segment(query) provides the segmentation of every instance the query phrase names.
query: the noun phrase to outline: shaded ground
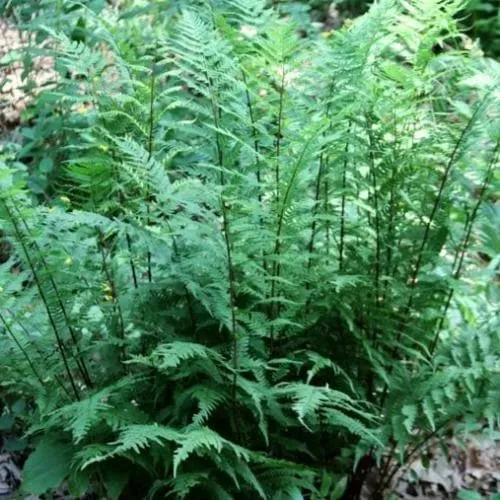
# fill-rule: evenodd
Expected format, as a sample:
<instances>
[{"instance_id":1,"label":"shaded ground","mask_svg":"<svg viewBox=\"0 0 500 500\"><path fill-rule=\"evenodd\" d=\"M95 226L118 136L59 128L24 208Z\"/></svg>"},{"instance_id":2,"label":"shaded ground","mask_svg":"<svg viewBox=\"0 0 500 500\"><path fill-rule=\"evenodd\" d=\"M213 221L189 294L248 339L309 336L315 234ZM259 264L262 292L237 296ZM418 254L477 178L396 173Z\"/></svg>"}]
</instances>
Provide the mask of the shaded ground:
<instances>
[{"instance_id":1,"label":"shaded ground","mask_svg":"<svg viewBox=\"0 0 500 500\"><path fill-rule=\"evenodd\" d=\"M392 489L394 498L411 499L422 498L460 498L464 500L473 500L481 498L488 498L493 499L499 490L500 480L500 440L483 437L469 438L466 443L461 443L455 438L443 443L436 443L427 450L422 458L418 457L410 466L404 469L395 478ZM495 500L500 499L499 495Z\"/></svg>"}]
</instances>

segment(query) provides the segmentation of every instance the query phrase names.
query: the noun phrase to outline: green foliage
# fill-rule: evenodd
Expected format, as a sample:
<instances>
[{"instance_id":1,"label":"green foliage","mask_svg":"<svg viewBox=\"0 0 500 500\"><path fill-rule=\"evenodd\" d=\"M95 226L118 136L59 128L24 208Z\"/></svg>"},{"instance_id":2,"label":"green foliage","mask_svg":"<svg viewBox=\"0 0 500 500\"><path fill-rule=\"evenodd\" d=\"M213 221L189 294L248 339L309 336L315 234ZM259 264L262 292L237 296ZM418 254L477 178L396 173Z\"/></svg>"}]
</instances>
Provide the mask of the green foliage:
<instances>
[{"instance_id":1,"label":"green foliage","mask_svg":"<svg viewBox=\"0 0 500 500\"><path fill-rule=\"evenodd\" d=\"M24 486L25 489L35 494L42 494L51 489L57 488L67 476L69 472L70 459L73 451L67 443L56 442L49 439L45 439L39 442L35 450L30 456L27 461L24 468L25 479Z\"/></svg>"},{"instance_id":2,"label":"green foliage","mask_svg":"<svg viewBox=\"0 0 500 500\"><path fill-rule=\"evenodd\" d=\"M386 456L409 460L431 439L467 417L498 426L500 332L497 314L498 244L494 193L498 183L500 65L471 50L435 50L460 34L454 19L461 2L438 0L380 1L368 13L332 35L303 37L262 1L222 0L212 2L185 2L161 15L162 2L126 4L122 11L94 3L49 2L30 25L56 63L57 79L31 102L22 123L24 142L7 146L0 158L0 227L9 247L9 260L1 265L0 356L6 360L1 388L9 400L21 394L29 400L29 439L44 435L25 465L25 492L41 494L65 480L75 497L91 489L101 496L147 498L351 498L356 466L365 457L381 463L380 491L396 473ZM51 474L41 477L41 468L47 460L54 460ZM10 6L23 19L24 5Z\"/></svg>"},{"instance_id":3,"label":"green foliage","mask_svg":"<svg viewBox=\"0 0 500 500\"><path fill-rule=\"evenodd\" d=\"M498 58L500 55L500 9L497 2L490 0L470 0L465 4L464 11L460 14L465 14L464 24L467 29L467 33L472 39L479 38L481 45L487 55Z\"/></svg>"},{"instance_id":4,"label":"green foliage","mask_svg":"<svg viewBox=\"0 0 500 500\"><path fill-rule=\"evenodd\" d=\"M282 1L277 0L273 2L285 15L289 16L297 22L306 33L317 30L311 22L324 23L329 30L333 21L334 28L345 20L361 15L368 10L373 1L369 0L316 0ZM498 58L500 54L500 8L497 0L465 0L456 6L460 8L454 16L459 22L468 43L477 41L488 56Z\"/></svg>"}]
</instances>

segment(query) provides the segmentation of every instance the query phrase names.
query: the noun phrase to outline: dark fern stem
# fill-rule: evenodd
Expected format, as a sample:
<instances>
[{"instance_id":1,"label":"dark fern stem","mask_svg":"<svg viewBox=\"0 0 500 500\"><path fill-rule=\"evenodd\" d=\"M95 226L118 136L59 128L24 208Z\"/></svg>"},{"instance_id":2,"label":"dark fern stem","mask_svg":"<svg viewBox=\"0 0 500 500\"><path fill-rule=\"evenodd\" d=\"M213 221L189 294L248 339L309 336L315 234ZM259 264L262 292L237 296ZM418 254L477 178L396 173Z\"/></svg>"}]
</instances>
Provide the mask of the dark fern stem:
<instances>
[{"instance_id":1,"label":"dark fern stem","mask_svg":"<svg viewBox=\"0 0 500 500\"><path fill-rule=\"evenodd\" d=\"M132 278L134 287L136 290L138 287L138 281L136 269L135 264L133 259L132 242L130 235L127 232L126 237L127 250L129 257L129 264L131 271ZM118 168L114 168L113 173L116 181L116 185L120 186L121 181L120 176L120 172ZM118 198L121 206L123 206L125 201L123 195L122 191L123 190L119 189L118 194ZM114 167L116 164L116 159L115 154L113 150L111 150L111 156L114 161ZM92 195L92 200L94 203L94 198ZM96 210L95 203L94 204L94 210Z\"/></svg>"},{"instance_id":2,"label":"dark fern stem","mask_svg":"<svg viewBox=\"0 0 500 500\"><path fill-rule=\"evenodd\" d=\"M331 236L330 221L327 216L325 224L325 237L326 241L325 246L325 251L327 258L330 254L331 243L330 245ZM328 178L325 178L324 183L323 189L324 193L324 207L323 207L325 215L328 215L329 211L329 200L330 192Z\"/></svg>"},{"instance_id":3,"label":"dark fern stem","mask_svg":"<svg viewBox=\"0 0 500 500\"><path fill-rule=\"evenodd\" d=\"M130 235L127 232L126 236L127 248L129 256L129 264L133 281L134 288L137 289L138 287L138 282L136 270L133 258L132 245L132 243Z\"/></svg>"},{"instance_id":4,"label":"dark fern stem","mask_svg":"<svg viewBox=\"0 0 500 500\"><path fill-rule=\"evenodd\" d=\"M209 86L211 97L212 116L215 129L215 138L217 162L220 171L219 180L221 190L220 201L222 216L224 241L225 243L228 268L228 280L229 302L231 313L231 328L232 348L233 370L233 378L231 386L231 396L233 407L234 408L236 404L237 373L239 367L238 350L237 325L236 314L236 290L235 286L236 280L233 263L229 218L228 209L224 194L224 189L226 185L224 170L225 166L224 153L219 132L221 119L221 109L216 99L212 81L208 73L204 73Z\"/></svg>"},{"instance_id":5,"label":"dark fern stem","mask_svg":"<svg viewBox=\"0 0 500 500\"><path fill-rule=\"evenodd\" d=\"M312 266L313 258L313 254L315 250L314 244L317 231L317 213L320 201L322 179L326 161L325 154L323 151L320 155L319 163L316 181L314 199L314 204L312 218L310 239L307 247L309 256L308 257L307 270L310 271ZM308 314L312 297L311 296L307 298L305 309L306 314ZM310 290L311 282L308 280L305 285L306 290Z\"/></svg>"},{"instance_id":6,"label":"dark fern stem","mask_svg":"<svg viewBox=\"0 0 500 500\"><path fill-rule=\"evenodd\" d=\"M58 287L51 273L47 262L40 247L34 238L31 236L29 227L17 207L14 207L18 214L27 234L31 237L32 244L38 253L40 260L45 270L58 304L60 310L74 346L77 352L77 356L75 360L83 379L90 389L93 385L85 361L83 358L79 345L76 333L71 323Z\"/></svg>"},{"instance_id":7,"label":"dark fern stem","mask_svg":"<svg viewBox=\"0 0 500 500\"><path fill-rule=\"evenodd\" d=\"M383 492L390 487L392 481L399 470L406 464L407 468L411 463L410 459L414 457L423 447L441 431L453 421L451 420L446 420L435 427L434 430L421 439L421 441L405 452L404 460L397 461L395 465L391 468L390 468L396 447L396 443L393 444L386 460L386 462L379 479L378 484L374 492L374 498L380 498Z\"/></svg>"},{"instance_id":8,"label":"dark fern stem","mask_svg":"<svg viewBox=\"0 0 500 500\"><path fill-rule=\"evenodd\" d=\"M345 212L346 200L347 172L348 163L349 147L349 140L352 124L349 120L348 127L348 137L345 144L344 151L344 158L342 172L342 182L341 187L342 191L341 198L340 229L339 250L339 271L343 271L344 267L345 238Z\"/></svg>"},{"instance_id":9,"label":"dark fern stem","mask_svg":"<svg viewBox=\"0 0 500 500\"><path fill-rule=\"evenodd\" d=\"M324 178L323 193L323 209L325 217L325 251L327 258L329 257L331 244L330 246L331 233L329 216L330 208L330 194L328 174L328 153L325 151L323 155L324 166L322 178ZM331 114L331 101L329 100L326 106L326 117L328 121L328 127L331 127L332 123ZM333 94L335 87L334 81L332 81L329 88L329 96ZM323 137L326 137L326 130Z\"/></svg>"},{"instance_id":10,"label":"dark fern stem","mask_svg":"<svg viewBox=\"0 0 500 500\"><path fill-rule=\"evenodd\" d=\"M148 136L147 149L148 155L147 159L148 167L149 169L149 163L152 157L153 151L154 121L155 83L156 85L156 68L154 60L151 71L150 86L149 112L148 121ZM148 178L146 198L147 208L147 226L149 226L151 222L150 218L151 208L151 194L149 184L152 181ZM147 256L147 275L149 283L151 283L153 278L152 273L151 251L148 249Z\"/></svg>"},{"instance_id":11,"label":"dark fern stem","mask_svg":"<svg viewBox=\"0 0 500 500\"><path fill-rule=\"evenodd\" d=\"M386 268L385 273L388 277L393 274L391 270L393 261L393 241L395 225L395 215L396 195L395 191L396 185L396 180L397 168L395 164L393 164L391 170L389 193L389 199L388 208L386 242L385 246L386 250ZM388 292L388 286L389 280L387 280L385 284L383 294L385 300Z\"/></svg>"},{"instance_id":12,"label":"dark fern stem","mask_svg":"<svg viewBox=\"0 0 500 500\"><path fill-rule=\"evenodd\" d=\"M129 257L129 264L131 272L134 288L137 289L138 287L138 281L136 269L133 257L132 242L130 235L127 232L126 237L127 250ZM120 174L118 168L114 168L114 175L116 179L117 186L120 186ZM118 197L120 204L122 207L124 203L123 194L120 188ZM115 159L113 150L111 153L112 158Z\"/></svg>"},{"instance_id":13,"label":"dark fern stem","mask_svg":"<svg viewBox=\"0 0 500 500\"><path fill-rule=\"evenodd\" d=\"M197 338L197 322L194 310L192 298L187 286L184 284L184 289L190 322L194 332L194 337L196 341ZM175 257L179 260L181 256L177 242L177 239L168 219L166 219L166 223L169 229L172 236L172 244Z\"/></svg>"},{"instance_id":14,"label":"dark fern stem","mask_svg":"<svg viewBox=\"0 0 500 500\"><path fill-rule=\"evenodd\" d=\"M424 253L430 236L430 229L441 203L448 180L452 169L458 157L460 148L472 127L480 111L486 103L489 96L492 91L490 91L476 108L464 127L455 143L453 150L447 163L439 185L438 192L435 200L428 220L425 227L424 233L417 255L417 259L412 272L409 285L410 291L408 301L403 311L397 330L398 332L395 340L395 344L390 355L391 360L395 360L399 353L399 344L407 325L414 299L417 280L423 260ZM389 389L387 383L385 383L381 395L381 407L385 403ZM390 363L388 370L388 375L392 374L395 363Z\"/></svg>"},{"instance_id":15,"label":"dark fern stem","mask_svg":"<svg viewBox=\"0 0 500 500\"><path fill-rule=\"evenodd\" d=\"M115 283L108 266L107 261L107 257L105 252L104 237L101 231L98 228L98 245L101 257L102 268L106 281L109 283L111 290L113 306L116 315L118 319L118 325L120 333L120 339L124 340L125 336L124 323L123 316L121 308Z\"/></svg>"},{"instance_id":16,"label":"dark fern stem","mask_svg":"<svg viewBox=\"0 0 500 500\"><path fill-rule=\"evenodd\" d=\"M54 380L56 381L70 401L72 398L71 393L67 389L58 375L54 375ZM36 342L30 341L30 346L32 346L40 357L42 359L47 359L47 354L42 351L37 345ZM23 331L27 339L30 339L30 334L26 326L16 317L15 321ZM7 310L12 318L15 318L15 314L11 310L7 309Z\"/></svg>"},{"instance_id":17,"label":"dark fern stem","mask_svg":"<svg viewBox=\"0 0 500 500\"><path fill-rule=\"evenodd\" d=\"M255 164L256 170L256 177L258 188L258 197L259 209L263 210L262 197L262 186L260 162L260 146L257 131L253 106L244 70L242 70L242 77L245 88L246 101L251 125ZM264 250L262 252L262 266L265 272L267 273L268 266ZM259 219L260 227L264 228L264 222L262 214Z\"/></svg>"},{"instance_id":18,"label":"dark fern stem","mask_svg":"<svg viewBox=\"0 0 500 500\"><path fill-rule=\"evenodd\" d=\"M281 293L277 287L277 282L281 275L281 243L285 212L299 168L304 157L310 141L308 141L294 167L285 191L278 214L278 218L273 255L275 260L273 262L271 280L271 290L270 295L272 307L270 317L273 320L279 317L281 310L279 302L274 299ZM275 329L274 324L271 324L270 334L271 346L271 352L274 352L275 344ZM276 301L279 304L276 306Z\"/></svg>"},{"instance_id":19,"label":"dark fern stem","mask_svg":"<svg viewBox=\"0 0 500 500\"><path fill-rule=\"evenodd\" d=\"M57 327L56 322L50 307L40 278L30 253L24 241L24 237L18 224L16 219L9 208L7 204L3 202L7 214L13 226L15 235L20 244L38 290L41 299L45 309L58 346L59 352L74 395L76 400L80 401L80 395L70 368L66 353L66 347L59 331Z\"/></svg>"},{"instance_id":20,"label":"dark fern stem","mask_svg":"<svg viewBox=\"0 0 500 500\"><path fill-rule=\"evenodd\" d=\"M276 138L275 143L275 162L276 206L279 211L280 197L280 169L281 141L283 137L283 131L282 127L284 106L285 88L285 64L282 60L281 69L281 80L278 91L279 97ZM274 253L274 260L272 266L271 289L270 296L271 300L270 305L270 316L273 320L278 316L280 307L274 301L276 290L276 279L279 278L281 265L279 261L281 250L281 245L280 236L275 239ZM275 328L273 323L270 330L270 342L271 352L274 352ZM280 235L281 231L282 222L278 214L277 233Z\"/></svg>"},{"instance_id":21,"label":"dark fern stem","mask_svg":"<svg viewBox=\"0 0 500 500\"><path fill-rule=\"evenodd\" d=\"M256 178L258 186L258 200L260 205L262 202L262 194L261 173L259 155L260 157L260 146L256 127L255 116L252 102L248 86L246 75L242 69L242 76L243 82L245 86L245 91L246 103L249 115L251 126L251 133L253 144L254 154L254 158L256 170Z\"/></svg>"},{"instance_id":22,"label":"dark fern stem","mask_svg":"<svg viewBox=\"0 0 500 500\"><path fill-rule=\"evenodd\" d=\"M417 259L411 275L409 284L410 290L409 299L404 311L404 316L409 315L414 299L414 293L418 277L429 238L432 225L441 203L444 193L452 168L458 157L460 148L468 133L471 129L477 116L487 100L488 94L474 112L463 129L458 139L455 144L454 148L446 165L432 209L425 227L424 233L417 255Z\"/></svg>"},{"instance_id":23,"label":"dark fern stem","mask_svg":"<svg viewBox=\"0 0 500 500\"><path fill-rule=\"evenodd\" d=\"M279 207L280 197L280 177L281 143L283 136L283 114L284 108L285 86L285 63L283 62L281 66L281 70L282 76L278 91L279 93L279 101L277 130L276 134L275 149L276 160L275 161L275 172L276 194L276 203Z\"/></svg>"},{"instance_id":24,"label":"dark fern stem","mask_svg":"<svg viewBox=\"0 0 500 500\"><path fill-rule=\"evenodd\" d=\"M325 167L326 160L324 152L320 156L318 169L315 188L314 199L314 204L312 217L313 217L311 225L311 234L308 245L308 250L309 256L308 260L307 269L310 270L312 265L312 259L315 248L314 246L315 238L317 231L317 217L318 208L320 200L321 186L323 174ZM309 287L309 283L305 286Z\"/></svg>"},{"instance_id":25,"label":"dark fern stem","mask_svg":"<svg viewBox=\"0 0 500 500\"><path fill-rule=\"evenodd\" d=\"M400 140L391 167L391 172L389 192L388 223L386 242L386 276L392 277L397 274L400 262L394 258L394 253L400 251L403 238L397 236L396 230L397 218L397 206L400 199L398 196L398 189L403 186L397 182L401 182L397 177L401 170L400 164L403 160L402 149L402 143ZM412 122L408 127L405 134L410 137L410 145L407 156L411 158L411 153L414 147L414 138L417 127L416 122ZM384 301L390 291L389 286L390 280L385 281L384 292ZM410 171L415 170L410 168Z\"/></svg>"},{"instance_id":26,"label":"dark fern stem","mask_svg":"<svg viewBox=\"0 0 500 500\"><path fill-rule=\"evenodd\" d=\"M493 173L493 168L497 161L500 141L498 141L494 150L482 184L477 196L477 200L473 208L471 215L467 219L465 226L464 236L455 260L452 273L453 280L457 281L460 277L465 256L470 243L470 240L474 224L477 218L479 209L484 200L485 195ZM438 342L440 333L443 327L454 292L454 288L450 288L442 311L438 322L434 338L430 347L430 354L433 355Z\"/></svg>"},{"instance_id":27,"label":"dark fern stem","mask_svg":"<svg viewBox=\"0 0 500 500\"><path fill-rule=\"evenodd\" d=\"M380 305L380 283L381 261L381 227L379 205L379 199L377 177L374 150L374 139L371 131L369 127L369 144L370 148L369 152L370 164L370 171L372 179L373 199L374 217L376 244L375 264L374 275L375 304L378 308Z\"/></svg>"},{"instance_id":28,"label":"dark fern stem","mask_svg":"<svg viewBox=\"0 0 500 500\"><path fill-rule=\"evenodd\" d=\"M327 216L329 209L329 191L328 180L325 175L328 171L328 160L327 151L323 150L320 155L317 175L315 189L313 213L313 218L311 228L311 235L308 247L309 256L307 269L310 270L312 265L312 255L314 251L314 243L317 232L317 221L316 216L319 208L321 192L321 185L324 177L324 212ZM326 236L327 244L326 243L327 256L329 253L329 249L330 231L329 222L327 219L326 224ZM330 115L331 107L331 102L328 102L326 109L326 116L329 121L329 128L331 125L331 119ZM332 93L334 89L333 83L330 88L330 93ZM327 130L324 131L323 138L326 139Z\"/></svg>"},{"instance_id":29,"label":"dark fern stem","mask_svg":"<svg viewBox=\"0 0 500 500\"><path fill-rule=\"evenodd\" d=\"M26 360L29 366L36 378L43 387L45 384L29 355L20 342L4 317L0 311L0 319L3 324L5 329L12 339L15 344L21 352L23 356Z\"/></svg>"}]
</instances>

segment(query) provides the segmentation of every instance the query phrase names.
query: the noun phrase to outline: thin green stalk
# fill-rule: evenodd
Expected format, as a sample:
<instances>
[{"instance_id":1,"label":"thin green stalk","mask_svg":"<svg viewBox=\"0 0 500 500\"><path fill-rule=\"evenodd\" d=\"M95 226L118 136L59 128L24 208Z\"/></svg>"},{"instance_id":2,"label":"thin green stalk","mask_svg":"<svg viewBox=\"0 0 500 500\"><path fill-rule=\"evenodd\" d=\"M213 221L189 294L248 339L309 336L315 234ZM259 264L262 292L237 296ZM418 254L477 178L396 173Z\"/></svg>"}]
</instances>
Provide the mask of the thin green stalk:
<instances>
[{"instance_id":1,"label":"thin green stalk","mask_svg":"<svg viewBox=\"0 0 500 500\"><path fill-rule=\"evenodd\" d=\"M314 137L311 137L306 143L299 158L296 162L294 167L284 195L278 215L277 228L275 238L275 242L273 254L275 258L273 262L271 278L271 292L270 294L271 300L274 300L278 292L276 286L276 284L281 274L281 266L280 262L281 252L281 238L284 220L284 217L294 183L303 160ZM274 324L271 324L270 338L271 342L271 351L273 350L274 346L275 335ZM277 308L271 307L271 319L275 319L279 316L280 310L279 303ZM273 301L271 305L275 305Z\"/></svg>"}]
</instances>

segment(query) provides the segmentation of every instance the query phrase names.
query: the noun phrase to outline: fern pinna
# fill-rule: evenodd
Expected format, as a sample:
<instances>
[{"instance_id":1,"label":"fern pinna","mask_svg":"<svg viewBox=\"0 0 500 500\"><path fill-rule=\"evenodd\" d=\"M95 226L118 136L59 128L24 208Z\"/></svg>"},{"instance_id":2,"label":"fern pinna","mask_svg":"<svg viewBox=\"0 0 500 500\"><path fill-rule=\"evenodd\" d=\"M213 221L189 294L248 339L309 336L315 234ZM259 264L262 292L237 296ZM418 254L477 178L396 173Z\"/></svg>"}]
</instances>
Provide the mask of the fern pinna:
<instances>
[{"instance_id":1,"label":"fern pinna","mask_svg":"<svg viewBox=\"0 0 500 500\"><path fill-rule=\"evenodd\" d=\"M498 246L491 230L491 191L498 181L498 64L463 49L453 18L459 2L444 0L375 3L369 13L337 32L301 38L293 25L266 7L265 1L222 0L200 4L189 2L164 17L154 10L108 11L115 24L106 23L80 4L62 14L59 30L35 25L55 58L60 77L31 104L40 111L49 100L69 125L54 134L53 168L42 191L32 188L38 165L15 146L1 153L0 225L11 248L10 261L2 267L2 308L0 313L6 394L24 393L31 404L28 435L36 447L25 464L25 491L40 495L64 482L75 497L90 492L111 498L358 498L369 467L379 467L376 495L384 493L401 464L418 455L430 440L461 422L488 420L493 428L498 420L497 374L499 344L494 285ZM85 21L87 36L78 42L64 27L75 14ZM486 300L468 298L476 286L461 278L473 272ZM493 262L482 270L473 259L478 248ZM54 459L52 471L39 472L48 455ZM146 29L143 19L156 12Z\"/></svg>"}]
</instances>

